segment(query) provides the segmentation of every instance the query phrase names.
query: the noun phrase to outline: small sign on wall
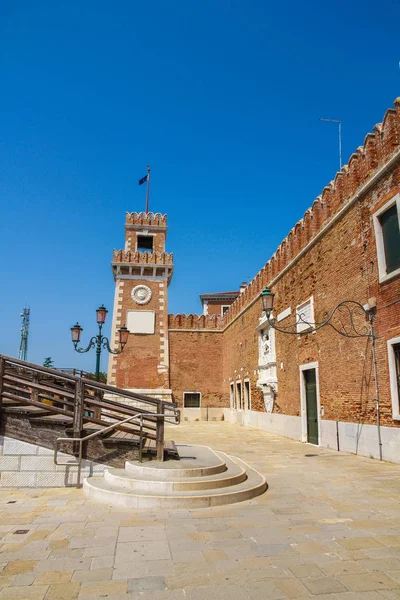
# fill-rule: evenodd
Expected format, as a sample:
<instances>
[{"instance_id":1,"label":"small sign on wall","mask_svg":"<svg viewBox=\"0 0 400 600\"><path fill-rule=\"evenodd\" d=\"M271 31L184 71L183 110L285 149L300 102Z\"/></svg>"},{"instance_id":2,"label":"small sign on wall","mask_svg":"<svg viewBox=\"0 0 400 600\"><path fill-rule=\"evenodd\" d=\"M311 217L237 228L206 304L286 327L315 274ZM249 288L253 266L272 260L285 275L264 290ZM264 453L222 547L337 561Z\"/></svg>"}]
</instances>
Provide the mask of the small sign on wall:
<instances>
[{"instance_id":1,"label":"small sign on wall","mask_svg":"<svg viewBox=\"0 0 400 600\"><path fill-rule=\"evenodd\" d=\"M155 311L143 310L127 310L127 317L126 321L128 330L134 334L155 334Z\"/></svg>"}]
</instances>

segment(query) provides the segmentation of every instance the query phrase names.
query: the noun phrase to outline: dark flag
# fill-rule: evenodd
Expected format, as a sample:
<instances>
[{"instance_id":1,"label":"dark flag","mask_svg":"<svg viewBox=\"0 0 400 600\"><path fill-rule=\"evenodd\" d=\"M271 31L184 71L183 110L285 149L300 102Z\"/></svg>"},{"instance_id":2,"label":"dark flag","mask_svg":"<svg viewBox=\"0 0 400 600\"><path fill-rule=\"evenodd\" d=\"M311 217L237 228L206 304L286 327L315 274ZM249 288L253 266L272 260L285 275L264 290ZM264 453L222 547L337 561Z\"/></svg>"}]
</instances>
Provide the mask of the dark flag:
<instances>
[{"instance_id":1,"label":"dark flag","mask_svg":"<svg viewBox=\"0 0 400 600\"><path fill-rule=\"evenodd\" d=\"M147 181L148 181L148 173L147 175L140 179L138 183L140 185L141 185Z\"/></svg>"}]
</instances>

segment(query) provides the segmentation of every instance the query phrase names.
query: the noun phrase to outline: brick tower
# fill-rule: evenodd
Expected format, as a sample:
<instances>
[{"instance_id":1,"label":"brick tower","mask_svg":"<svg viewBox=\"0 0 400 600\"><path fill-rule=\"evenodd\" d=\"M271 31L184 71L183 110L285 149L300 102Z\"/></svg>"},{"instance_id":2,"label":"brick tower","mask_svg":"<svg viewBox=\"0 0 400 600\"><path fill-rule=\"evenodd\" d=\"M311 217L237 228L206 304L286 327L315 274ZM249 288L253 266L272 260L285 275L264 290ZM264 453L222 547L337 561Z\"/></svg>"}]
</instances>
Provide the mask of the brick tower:
<instances>
[{"instance_id":1,"label":"brick tower","mask_svg":"<svg viewBox=\"0 0 400 600\"><path fill-rule=\"evenodd\" d=\"M126 214L124 250L114 250L112 268L116 286L113 313L111 338L117 348L119 326L126 324L130 332L129 339L121 355L110 355L108 374L108 384L166 400L171 400L169 369L168 328L168 288L173 272L173 255L165 252L167 225L166 215L134 212Z\"/></svg>"}]
</instances>

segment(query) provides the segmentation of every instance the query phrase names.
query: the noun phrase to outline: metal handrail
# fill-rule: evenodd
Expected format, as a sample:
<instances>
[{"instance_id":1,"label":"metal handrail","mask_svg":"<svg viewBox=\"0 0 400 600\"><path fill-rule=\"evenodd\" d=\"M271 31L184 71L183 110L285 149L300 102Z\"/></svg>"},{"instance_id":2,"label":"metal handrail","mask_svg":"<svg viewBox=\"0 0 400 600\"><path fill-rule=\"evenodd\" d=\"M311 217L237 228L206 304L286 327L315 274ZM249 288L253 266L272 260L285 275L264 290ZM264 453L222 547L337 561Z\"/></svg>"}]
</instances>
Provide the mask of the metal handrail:
<instances>
[{"instance_id":1,"label":"metal handrail","mask_svg":"<svg viewBox=\"0 0 400 600\"><path fill-rule=\"evenodd\" d=\"M146 415L138 413L100 430L94 432L82 438L57 438L54 453L54 463L59 466L78 466L77 479L77 488L81 487L80 481L81 473L82 460L83 442L109 431L120 425L136 419L140 419L139 449L139 462L142 462L143 425L143 419ZM75 442L79 443L79 449L78 462L73 463L71 462L61 463L57 462L58 448L59 442ZM161 413L147 413L154 417L163 417L165 420L165 414Z\"/></svg>"},{"instance_id":2,"label":"metal handrail","mask_svg":"<svg viewBox=\"0 0 400 600\"><path fill-rule=\"evenodd\" d=\"M173 412L178 412L179 410L176 403L163 400L157 400L151 397L131 392L127 390L121 390L118 388L76 375L69 374L64 371L58 370L55 368L48 368L0 354L0 358L4 358L7 364L17 366L29 371L32 371L44 374L53 375L58 379L71 382L81 381L87 386L96 390L101 391L108 392L116 396L131 398L150 405L156 405L160 402L162 402L165 408Z\"/></svg>"}]
</instances>

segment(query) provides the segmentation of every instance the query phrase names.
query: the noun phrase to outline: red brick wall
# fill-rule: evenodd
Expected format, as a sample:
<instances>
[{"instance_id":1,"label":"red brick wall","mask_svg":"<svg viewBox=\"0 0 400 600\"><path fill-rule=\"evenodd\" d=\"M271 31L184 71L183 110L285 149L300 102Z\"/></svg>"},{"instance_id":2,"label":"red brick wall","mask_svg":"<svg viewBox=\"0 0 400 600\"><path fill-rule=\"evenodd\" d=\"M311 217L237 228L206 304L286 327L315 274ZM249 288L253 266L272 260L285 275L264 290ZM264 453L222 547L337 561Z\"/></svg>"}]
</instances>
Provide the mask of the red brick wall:
<instances>
[{"instance_id":1,"label":"red brick wall","mask_svg":"<svg viewBox=\"0 0 400 600\"><path fill-rule=\"evenodd\" d=\"M222 372L222 332L207 332L200 330L182 330L169 332L170 356L170 378L174 401L183 407L183 391L198 391L202 393L202 407L218 407L224 405L223 397Z\"/></svg>"},{"instance_id":2,"label":"red brick wall","mask_svg":"<svg viewBox=\"0 0 400 600\"><path fill-rule=\"evenodd\" d=\"M294 321L295 307L313 295L316 321L323 320L340 301L350 299L366 304L369 297L377 296L376 322L378 374L382 424L398 426L398 422L393 422L389 383L388 362L386 341L400 334L400 276L379 285L376 245L371 214L400 190L400 168L399 164L360 197L338 221L285 273L280 275L285 267L356 191L362 178L360 165L356 168L353 161L345 182L342 175L333 186L324 189L325 200L306 213L302 223L298 224L240 298L232 306L225 318L228 326L224 333L224 385L226 404L228 406L229 382L242 373L251 375L253 386L256 378L250 374L256 367L258 356L256 328L261 311L260 301L246 308L257 296L263 286L278 278L272 290L276 293L275 315L290 306L293 314L279 324L285 326ZM320 400L325 412L324 418L373 424L376 420L374 380L370 341L365 338L352 340L341 336L328 326L314 334L304 336L276 334L277 370L279 389L274 411L292 415L300 415L300 382L299 365L314 362L319 362ZM373 157L380 153L381 162L386 161L395 147L392 140L399 142L400 114L397 106L397 122L393 121L393 111L386 119L387 131L383 137L379 134L375 140L375 153L370 149L360 160L364 161L364 176L371 174L367 166L373 163Z\"/></svg>"},{"instance_id":3,"label":"red brick wall","mask_svg":"<svg viewBox=\"0 0 400 600\"><path fill-rule=\"evenodd\" d=\"M222 313L222 306L228 306L232 304L232 301L216 301L212 300L214 301L208 301L208 314L211 315L221 315Z\"/></svg>"},{"instance_id":4,"label":"red brick wall","mask_svg":"<svg viewBox=\"0 0 400 600\"><path fill-rule=\"evenodd\" d=\"M166 282L162 282L165 286L160 289L158 281L138 280L125 280L122 304L122 321L126 322L126 310L154 310L156 314L154 335L130 334L128 342L123 353L117 357L117 367L116 386L124 388L148 389L169 388L169 379L167 373L159 373L157 367L160 363L161 343L160 330L167 331L168 323L168 312ZM152 290L152 297L149 303L142 306L135 303L131 297L132 288L142 283ZM164 291L164 309L160 310L160 290Z\"/></svg>"},{"instance_id":5,"label":"red brick wall","mask_svg":"<svg viewBox=\"0 0 400 600\"><path fill-rule=\"evenodd\" d=\"M264 410L261 392L256 388L258 359L258 334L256 328L261 312L260 293L264 286L272 283L276 298L275 315L290 306L293 314L281 323L284 327L294 320L296 306L313 296L316 321L323 320L338 303L347 299L355 300L364 305L371 296L377 297L376 321L378 373L382 420L385 425L397 425L391 418L391 405L386 340L400 334L400 276L380 286L378 279L377 254L371 214L400 188L400 166L393 166L392 170L366 190L319 239L294 264L289 264L371 177L398 149L400 141L400 102L395 108L388 111L382 124L366 137L364 147L352 156L348 164L324 190L313 206L295 226L270 260L233 304L225 316L221 355L216 352L212 367L213 389L218 390L217 372L222 355L222 402L228 407L230 382L249 378L251 382L252 409ZM349 339L340 335L327 326L316 333L304 336L276 334L277 370L279 389L273 411L293 415L300 415L300 379L299 366L311 362L319 362L320 401L324 409L324 418L375 424L375 395L370 342L367 338ZM208 364L214 342L203 344L192 341L191 352L180 334L171 345L171 386L182 391L186 385L193 388L193 380L199 388L210 381L210 370L201 371L196 365ZM184 326L195 327L194 323ZM183 370L176 363L184 365Z\"/></svg>"}]
</instances>

